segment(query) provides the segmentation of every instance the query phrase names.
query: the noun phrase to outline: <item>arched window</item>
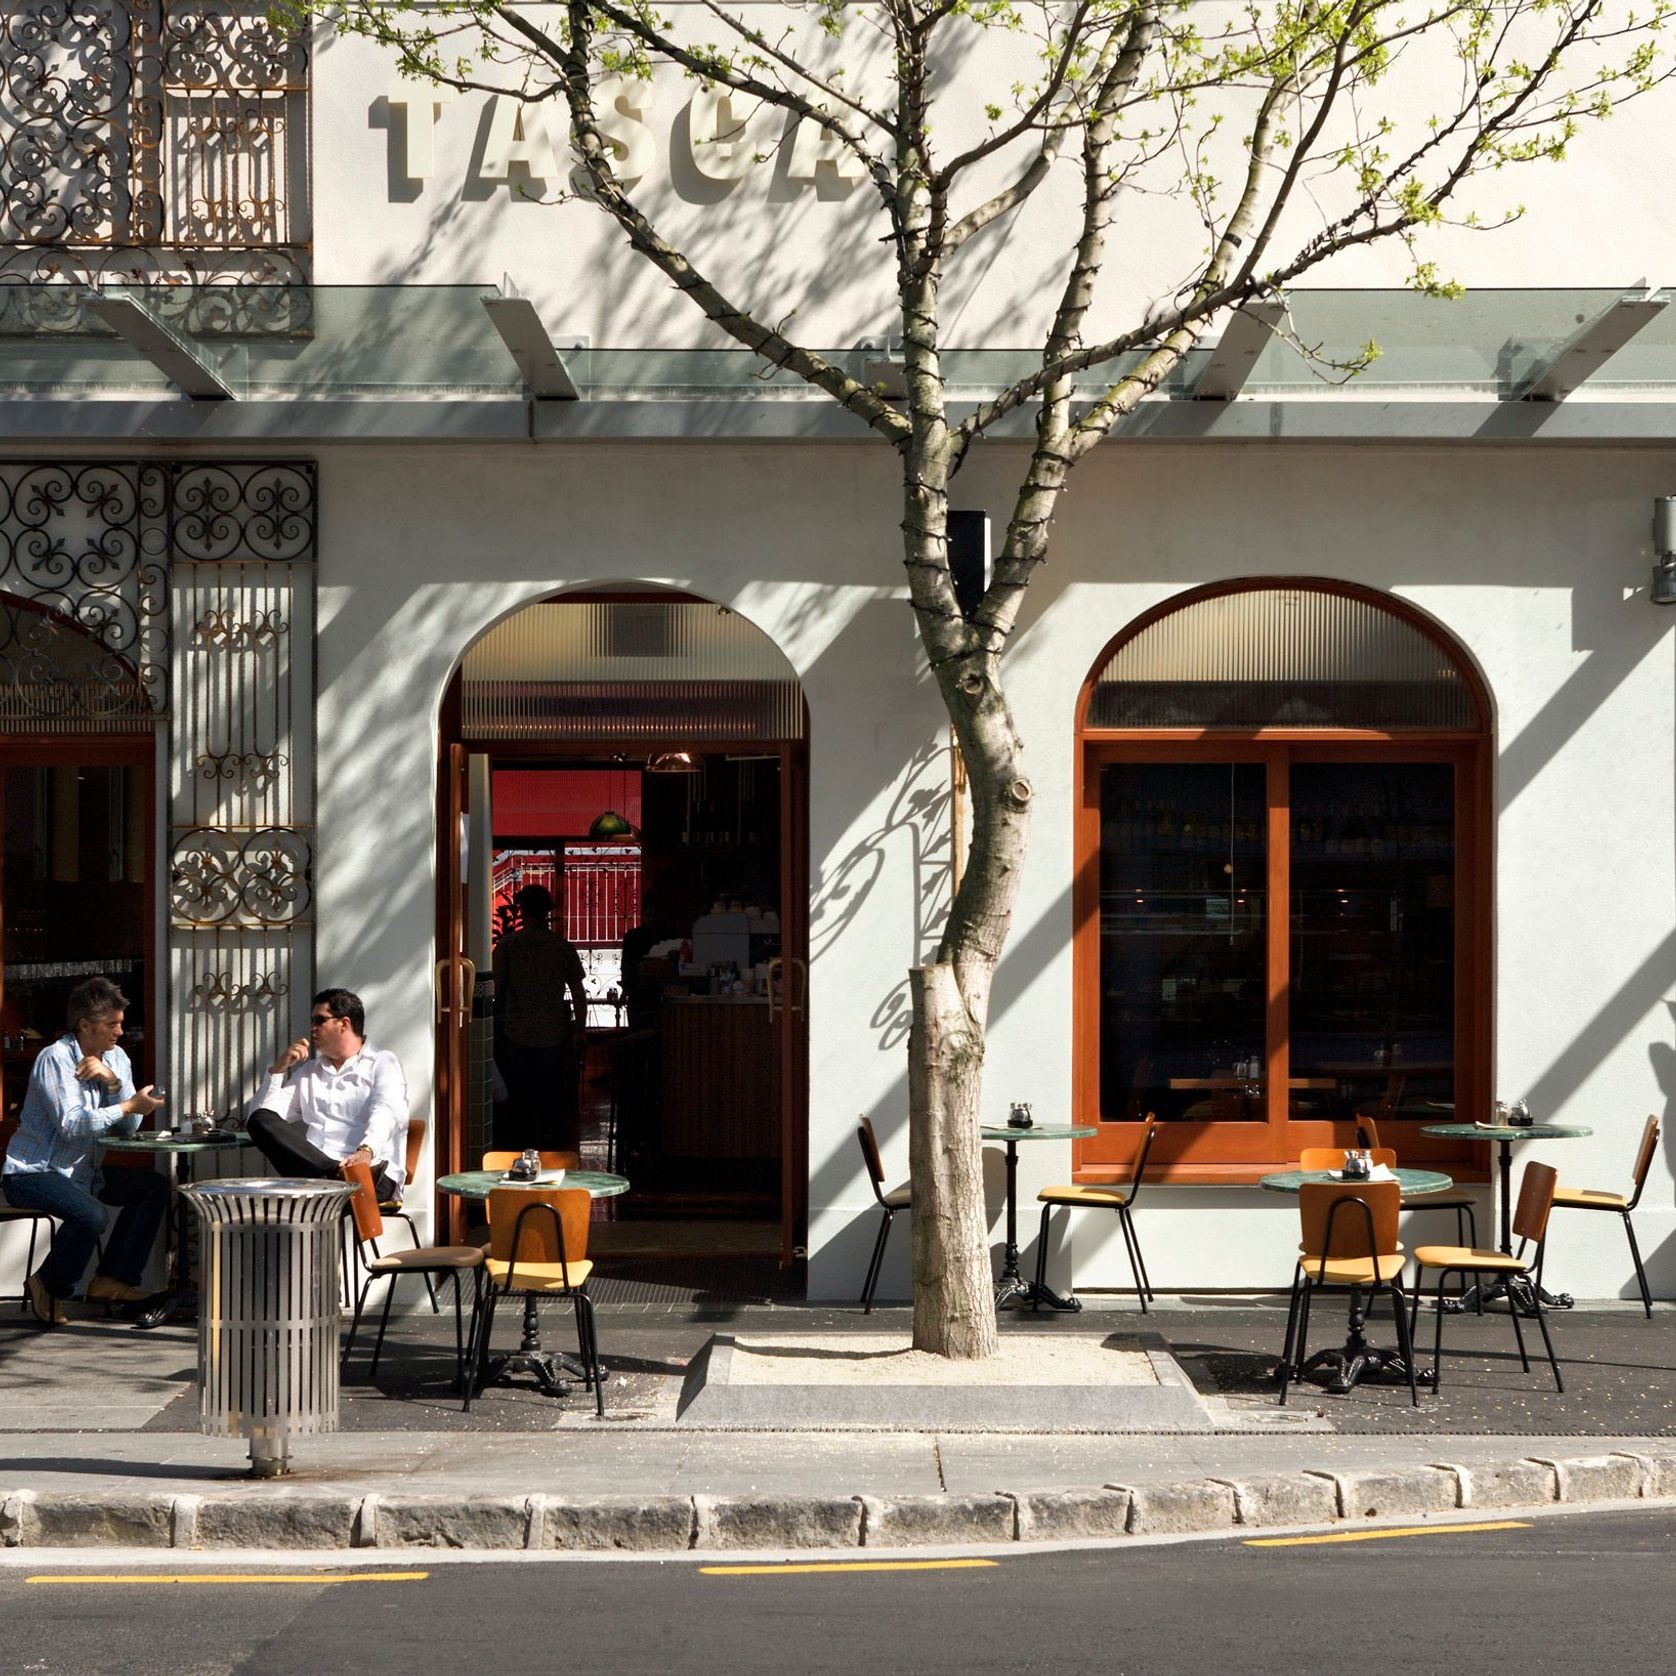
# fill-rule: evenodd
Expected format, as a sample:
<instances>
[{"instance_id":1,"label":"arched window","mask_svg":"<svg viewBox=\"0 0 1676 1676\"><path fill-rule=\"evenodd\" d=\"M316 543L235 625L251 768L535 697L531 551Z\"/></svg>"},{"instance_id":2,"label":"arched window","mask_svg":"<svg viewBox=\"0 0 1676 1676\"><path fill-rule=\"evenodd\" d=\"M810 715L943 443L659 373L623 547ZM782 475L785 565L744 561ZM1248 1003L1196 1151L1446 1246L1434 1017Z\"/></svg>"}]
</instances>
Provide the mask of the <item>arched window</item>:
<instances>
[{"instance_id":1,"label":"arched window","mask_svg":"<svg viewBox=\"0 0 1676 1676\"><path fill-rule=\"evenodd\" d=\"M1079 1151L1079 1171L1091 1179L1123 1173L1140 1119L1154 1111L1167 1127L1158 1151L1177 1180L1233 1180L1294 1159L1303 1145L1347 1143L1367 1116L1408 1157L1450 1157L1450 1143L1419 1135L1421 1124L1488 1101L1486 697L1470 665L1437 628L1391 598L1329 582L1268 580L1192 593L1130 625L1099 660L1085 692L1080 723L1076 962L1077 1118L1100 1129Z\"/></svg>"}]
</instances>

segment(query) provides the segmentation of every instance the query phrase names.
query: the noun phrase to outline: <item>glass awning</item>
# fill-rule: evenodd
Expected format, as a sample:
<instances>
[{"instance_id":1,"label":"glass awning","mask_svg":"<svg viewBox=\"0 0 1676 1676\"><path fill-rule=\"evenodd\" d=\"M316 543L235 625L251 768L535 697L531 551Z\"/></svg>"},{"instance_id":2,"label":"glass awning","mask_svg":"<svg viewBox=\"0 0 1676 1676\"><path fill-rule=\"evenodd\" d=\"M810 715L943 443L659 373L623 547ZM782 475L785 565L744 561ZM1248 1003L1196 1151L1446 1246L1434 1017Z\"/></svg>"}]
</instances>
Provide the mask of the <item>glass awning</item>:
<instances>
[{"instance_id":1,"label":"glass awning","mask_svg":"<svg viewBox=\"0 0 1676 1676\"><path fill-rule=\"evenodd\" d=\"M500 400L828 402L824 395L734 348L572 347L549 337L531 303L479 285L300 286L173 283L95 291L69 284L0 284L0 400L179 398L241 402ZM1186 359L1153 399L1382 400L1407 397L1484 402L1581 396L1676 398L1676 292L1595 288L1478 290L1450 302L1405 291L1323 290L1292 292L1279 336L1258 318L1263 305ZM951 401L975 402L1029 372L1039 351L988 347L944 351ZM822 351L857 379L890 387L900 368L877 346ZM1371 342L1378 356L1352 379L1333 369L1357 359ZM1078 377L1078 392L1091 395L1109 380L1110 368Z\"/></svg>"}]
</instances>

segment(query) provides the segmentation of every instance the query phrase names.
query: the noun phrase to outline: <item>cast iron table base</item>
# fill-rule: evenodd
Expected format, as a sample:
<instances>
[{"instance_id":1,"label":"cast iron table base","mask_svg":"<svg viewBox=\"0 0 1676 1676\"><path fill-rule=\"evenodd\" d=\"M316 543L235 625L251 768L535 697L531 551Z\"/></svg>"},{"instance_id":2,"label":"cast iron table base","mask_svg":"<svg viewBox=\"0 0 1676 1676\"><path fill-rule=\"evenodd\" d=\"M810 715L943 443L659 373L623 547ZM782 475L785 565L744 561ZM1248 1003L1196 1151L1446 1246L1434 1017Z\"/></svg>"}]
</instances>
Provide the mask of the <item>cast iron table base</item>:
<instances>
[{"instance_id":1,"label":"cast iron table base","mask_svg":"<svg viewBox=\"0 0 1676 1676\"><path fill-rule=\"evenodd\" d=\"M1408 1364L1399 1350L1369 1344L1364 1331L1366 1318L1361 1290L1354 1290L1351 1295L1347 1336L1344 1345L1318 1351L1307 1358L1296 1378L1313 1379L1324 1370L1332 1370L1333 1377L1321 1387L1329 1394L1344 1395L1365 1379L1388 1377L1406 1384L1408 1377ZM1435 1376L1432 1370L1415 1367L1415 1382L1421 1385L1433 1384ZM1274 1368L1273 1377L1277 1382L1283 1377L1284 1367L1282 1363Z\"/></svg>"},{"instance_id":2,"label":"cast iron table base","mask_svg":"<svg viewBox=\"0 0 1676 1676\"><path fill-rule=\"evenodd\" d=\"M1044 1304L1058 1312L1079 1313L1083 1307L1080 1298L1061 1296L1044 1284L1022 1277L1016 1225L1016 1193L1017 1141L1008 1138L1005 1146L1007 1178L1006 1194L1007 1210L1006 1239L1003 1268L996 1285L995 1306L999 1309L1013 1303L1029 1303L1034 1310Z\"/></svg>"}]
</instances>

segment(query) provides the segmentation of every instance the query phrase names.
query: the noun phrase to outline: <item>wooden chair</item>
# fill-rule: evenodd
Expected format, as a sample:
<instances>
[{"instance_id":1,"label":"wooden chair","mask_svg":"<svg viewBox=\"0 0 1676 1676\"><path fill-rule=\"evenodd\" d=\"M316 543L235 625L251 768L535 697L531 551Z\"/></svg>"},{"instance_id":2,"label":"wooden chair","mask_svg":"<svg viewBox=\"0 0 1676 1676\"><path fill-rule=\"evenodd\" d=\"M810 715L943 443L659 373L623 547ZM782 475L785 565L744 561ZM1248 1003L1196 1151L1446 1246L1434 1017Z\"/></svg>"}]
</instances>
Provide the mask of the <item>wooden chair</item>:
<instances>
[{"instance_id":1,"label":"wooden chair","mask_svg":"<svg viewBox=\"0 0 1676 1676\"><path fill-rule=\"evenodd\" d=\"M593 1264L586 1257L592 1199L586 1188L492 1188L487 1203L491 1245L487 1261L488 1282L471 1358L473 1387L480 1380L487 1359L497 1299L516 1294L572 1299L585 1383L594 1389L597 1415L604 1416L603 1389L594 1305L586 1290Z\"/></svg>"},{"instance_id":2,"label":"wooden chair","mask_svg":"<svg viewBox=\"0 0 1676 1676\"><path fill-rule=\"evenodd\" d=\"M1403 1194L1401 1207L1408 1212L1434 1211L1451 1212L1455 1214L1457 1243L1477 1244L1475 1201L1469 1194L1447 1191L1437 1193L1413 1195ZM1396 1167L1395 1149L1381 1147L1376 1119L1371 1114L1359 1113L1357 1119L1358 1144L1370 1150L1376 1162L1385 1161ZM1306 1154L1319 1151L1342 1153L1342 1149L1304 1149ZM1340 1168L1339 1164L1304 1166L1304 1168Z\"/></svg>"},{"instance_id":3,"label":"wooden chair","mask_svg":"<svg viewBox=\"0 0 1676 1676\"><path fill-rule=\"evenodd\" d=\"M1630 1217L1641 1197L1657 1147L1661 1124L1656 1116L1648 1115L1633 1168L1632 1193L1628 1197L1608 1192L1557 1186L1553 1200L1553 1208L1612 1212L1621 1215L1647 1319L1652 1317L1650 1290Z\"/></svg>"},{"instance_id":4,"label":"wooden chair","mask_svg":"<svg viewBox=\"0 0 1676 1676\"><path fill-rule=\"evenodd\" d=\"M484 1254L477 1246L415 1247L383 1256L376 1245L384 1226L369 1164L356 1160L343 1165L344 1179L357 1187L348 1204L357 1240L371 1252L364 1262L365 1275L356 1300L351 1327L341 1360L346 1368L353 1350L367 1294L374 1280L382 1278L389 1280L368 1376L376 1375L389 1319L396 1281L402 1274L451 1274L454 1281L457 1375L469 1409L471 1385L462 1307L462 1276L469 1273L473 1281L473 1337L481 1309Z\"/></svg>"},{"instance_id":5,"label":"wooden chair","mask_svg":"<svg viewBox=\"0 0 1676 1676\"><path fill-rule=\"evenodd\" d=\"M884 1187L885 1176L876 1136L869 1117L861 1114L858 1118L858 1139L871 1185L881 1212L879 1228L860 1299L866 1314L873 1308L873 1297L881 1270L893 1218L897 1212L911 1210L911 1183L886 1191Z\"/></svg>"},{"instance_id":6,"label":"wooden chair","mask_svg":"<svg viewBox=\"0 0 1676 1676\"><path fill-rule=\"evenodd\" d=\"M1557 1173L1551 1166L1531 1161L1525 1168L1511 1226L1520 1241L1517 1254L1463 1247L1421 1246L1414 1252L1417 1274L1411 1317L1411 1331L1417 1311L1424 1269L1438 1270L1436 1337L1434 1351L1434 1390L1441 1384L1443 1287L1450 1272L1472 1274L1481 1289L1486 1274L1507 1282L1505 1291L1523 1369L1531 1371L1520 1324L1520 1306L1527 1300L1536 1315L1559 1392L1564 1389L1541 1301L1541 1276L1547 1224L1557 1185ZM1529 1242L1535 1242L1534 1263L1525 1261L1522 1253Z\"/></svg>"},{"instance_id":7,"label":"wooden chair","mask_svg":"<svg viewBox=\"0 0 1676 1676\"><path fill-rule=\"evenodd\" d=\"M404 1170L404 1184L411 1184L418 1170L426 1125L424 1118L409 1118L406 1134ZM401 1221L407 1226L414 1249L421 1245L413 1216L402 1208L402 1197L396 1197L388 1200L380 1200L378 1208L386 1221ZM428 1272L423 1276L433 1313L440 1313L440 1308L431 1276Z\"/></svg>"},{"instance_id":8,"label":"wooden chair","mask_svg":"<svg viewBox=\"0 0 1676 1676\"><path fill-rule=\"evenodd\" d=\"M1038 1290L1045 1288L1049 1220L1054 1207L1103 1209L1116 1211L1143 1314L1147 1313L1149 1297L1155 1300L1132 1219L1132 1208L1141 1186L1158 1125L1155 1113L1147 1113L1127 1189L1101 1184L1074 1184L1046 1187L1037 1196L1043 1207L1038 1240L1035 1282Z\"/></svg>"},{"instance_id":9,"label":"wooden chair","mask_svg":"<svg viewBox=\"0 0 1676 1676\"><path fill-rule=\"evenodd\" d=\"M1311 1298L1316 1291L1344 1291L1352 1294L1353 1325L1360 1294L1391 1294L1400 1352L1406 1364L1412 1404L1418 1406L1411 1323L1401 1280L1406 1258L1397 1237L1401 1190L1396 1182L1303 1183L1299 1193L1301 1248L1294 1274L1281 1370L1280 1404L1285 1405L1291 1378L1303 1374Z\"/></svg>"}]
</instances>

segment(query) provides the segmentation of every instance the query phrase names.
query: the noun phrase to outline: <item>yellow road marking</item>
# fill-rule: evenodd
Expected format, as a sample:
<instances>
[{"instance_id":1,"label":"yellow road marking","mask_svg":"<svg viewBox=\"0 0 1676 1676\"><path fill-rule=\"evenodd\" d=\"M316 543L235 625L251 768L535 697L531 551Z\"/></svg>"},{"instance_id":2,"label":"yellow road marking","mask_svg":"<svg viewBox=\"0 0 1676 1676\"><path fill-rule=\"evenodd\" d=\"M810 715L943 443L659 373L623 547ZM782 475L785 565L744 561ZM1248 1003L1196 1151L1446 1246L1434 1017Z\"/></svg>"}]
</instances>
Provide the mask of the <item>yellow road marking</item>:
<instances>
[{"instance_id":1,"label":"yellow road marking","mask_svg":"<svg viewBox=\"0 0 1676 1676\"><path fill-rule=\"evenodd\" d=\"M999 1562L989 1559L967 1558L961 1559L905 1561L835 1562L721 1565L699 1567L702 1574L717 1576L749 1576L857 1572L886 1572L981 1568L993 1567Z\"/></svg>"},{"instance_id":2,"label":"yellow road marking","mask_svg":"<svg viewBox=\"0 0 1676 1676\"><path fill-rule=\"evenodd\" d=\"M33 1575L26 1578L28 1584L63 1585L213 1584L218 1585L301 1584L334 1584L354 1582L410 1582L428 1579L426 1571L363 1572L319 1572L299 1573L164 1573L100 1574L86 1573Z\"/></svg>"},{"instance_id":3,"label":"yellow road marking","mask_svg":"<svg viewBox=\"0 0 1676 1676\"><path fill-rule=\"evenodd\" d=\"M1257 1547L1276 1547L1364 1542L1400 1538L1532 1528L1529 1521L1509 1521L1445 1524L1311 1535L1281 1538L1247 1539L1243 1545Z\"/></svg>"}]
</instances>

